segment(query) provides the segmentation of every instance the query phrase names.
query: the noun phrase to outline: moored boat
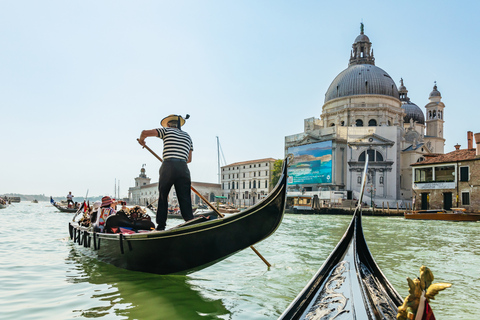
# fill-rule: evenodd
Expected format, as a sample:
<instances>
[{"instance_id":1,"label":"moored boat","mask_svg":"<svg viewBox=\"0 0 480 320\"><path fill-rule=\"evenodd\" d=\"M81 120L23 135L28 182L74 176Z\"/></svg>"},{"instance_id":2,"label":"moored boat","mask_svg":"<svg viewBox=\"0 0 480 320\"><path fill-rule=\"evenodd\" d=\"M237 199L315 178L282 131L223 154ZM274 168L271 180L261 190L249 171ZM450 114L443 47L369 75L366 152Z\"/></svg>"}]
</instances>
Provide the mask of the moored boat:
<instances>
[{"instance_id":1,"label":"moored boat","mask_svg":"<svg viewBox=\"0 0 480 320\"><path fill-rule=\"evenodd\" d=\"M4 198L0 197L0 209L4 209L8 207L9 203L8 199L6 197Z\"/></svg>"},{"instance_id":2,"label":"moored boat","mask_svg":"<svg viewBox=\"0 0 480 320\"><path fill-rule=\"evenodd\" d=\"M278 319L363 319L396 319L398 308L402 303L402 298L388 281L376 263L369 250L363 233L361 205L357 206L349 227L331 254L311 280ZM364 171L359 204L361 204L365 185L368 157L367 157Z\"/></svg>"},{"instance_id":3,"label":"moored boat","mask_svg":"<svg viewBox=\"0 0 480 320\"><path fill-rule=\"evenodd\" d=\"M404 215L405 219L422 220L432 220L455 221L480 221L480 214L470 213L465 212L465 210L457 209L452 209L452 212L448 212L442 209L443 210L422 210L410 212L406 212Z\"/></svg>"},{"instance_id":4,"label":"moored boat","mask_svg":"<svg viewBox=\"0 0 480 320\"><path fill-rule=\"evenodd\" d=\"M207 267L236 253L265 239L275 232L282 221L285 203L287 178L287 161L284 161L283 174L273 191L263 200L257 204L241 212L220 218L215 218L211 215L197 218L175 227L164 231L149 231L145 230L133 233L97 233L88 228L80 226L75 221L69 222L69 231L71 239L75 242L93 252L97 259L124 269L160 274L189 273ZM109 222L110 216L106 221L107 226Z\"/></svg>"}]
</instances>

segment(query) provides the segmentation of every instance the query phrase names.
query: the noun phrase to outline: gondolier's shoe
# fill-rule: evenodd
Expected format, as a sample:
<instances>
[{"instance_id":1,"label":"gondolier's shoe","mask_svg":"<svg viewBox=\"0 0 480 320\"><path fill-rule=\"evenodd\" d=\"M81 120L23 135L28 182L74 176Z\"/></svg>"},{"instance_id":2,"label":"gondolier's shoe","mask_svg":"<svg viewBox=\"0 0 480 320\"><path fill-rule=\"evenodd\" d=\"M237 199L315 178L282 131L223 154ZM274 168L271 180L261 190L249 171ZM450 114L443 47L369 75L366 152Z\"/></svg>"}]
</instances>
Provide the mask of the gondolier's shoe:
<instances>
[{"instance_id":1,"label":"gondolier's shoe","mask_svg":"<svg viewBox=\"0 0 480 320\"><path fill-rule=\"evenodd\" d=\"M154 229L157 231L163 231L166 229L164 228L163 228L159 226L158 226Z\"/></svg>"}]
</instances>

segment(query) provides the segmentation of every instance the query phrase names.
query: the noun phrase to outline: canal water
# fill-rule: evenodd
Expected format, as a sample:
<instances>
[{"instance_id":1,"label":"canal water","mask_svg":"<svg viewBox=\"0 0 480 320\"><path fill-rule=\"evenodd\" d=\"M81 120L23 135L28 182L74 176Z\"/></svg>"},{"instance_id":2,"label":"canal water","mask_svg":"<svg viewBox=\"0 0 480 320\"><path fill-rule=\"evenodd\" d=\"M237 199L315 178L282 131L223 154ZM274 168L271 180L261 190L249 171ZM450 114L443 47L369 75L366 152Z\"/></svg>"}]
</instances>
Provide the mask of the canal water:
<instances>
[{"instance_id":1,"label":"canal water","mask_svg":"<svg viewBox=\"0 0 480 320\"><path fill-rule=\"evenodd\" d=\"M74 215L60 212L45 202L35 203L21 202L0 210L0 319L233 319L277 319L320 267L342 236L350 221L350 217L333 215L299 215L287 214L278 230L270 237L254 247L273 265L269 270L264 263L250 248L205 269L189 275L162 276L123 270L84 256L77 246L68 237L68 223ZM365 236L370 249L380 268L402 297L408 295L407 276L413 279L419 275L419 268L426 264L433 272L436 282L450 282L453 286L439 293L431 305L437 319L480 319L480 251L479 222L410 221L399 217L364 217L363 223ZM181 220L169 219L168 224L172 227Z\"/></svg>"}]
</instances>

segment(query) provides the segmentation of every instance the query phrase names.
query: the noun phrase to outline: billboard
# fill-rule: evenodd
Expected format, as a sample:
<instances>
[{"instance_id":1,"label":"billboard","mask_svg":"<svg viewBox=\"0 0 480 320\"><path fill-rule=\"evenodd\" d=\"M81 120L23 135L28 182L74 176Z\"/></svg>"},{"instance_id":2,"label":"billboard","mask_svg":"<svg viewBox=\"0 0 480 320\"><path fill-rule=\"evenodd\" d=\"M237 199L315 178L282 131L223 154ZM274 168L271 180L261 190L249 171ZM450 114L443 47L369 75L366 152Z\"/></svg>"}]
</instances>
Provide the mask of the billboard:
<instances>
[{"instance_id":1,"label":"billboard","mask_svg":"<svg viewBox=\"0 0 480 320\"><path fill-rule=\"evenodd\" d=\"M287 148L287 153L293 154L293 159L288 170L288 184L291 185L317 184L330 183L332 182L332 141L325 141L316 143Z\"/></svg>"}]
</instances>

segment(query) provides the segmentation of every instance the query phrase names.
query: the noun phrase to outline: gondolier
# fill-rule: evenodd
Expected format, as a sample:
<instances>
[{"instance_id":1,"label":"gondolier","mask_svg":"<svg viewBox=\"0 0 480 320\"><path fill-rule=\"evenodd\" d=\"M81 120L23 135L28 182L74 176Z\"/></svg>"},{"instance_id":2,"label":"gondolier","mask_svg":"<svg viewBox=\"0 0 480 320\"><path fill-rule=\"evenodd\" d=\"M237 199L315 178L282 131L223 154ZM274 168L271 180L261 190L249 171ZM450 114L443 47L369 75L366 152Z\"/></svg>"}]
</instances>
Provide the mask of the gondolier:
<instances>
[{"instance_id":1,"label":"gondolier","mask_svg":"<svg viewBox=\"0 0 480 320\"><path fill-rule=\"evenodd\" d=\"M147 130L143 130L138 140L141 145L145 147L145 138L150 137L160 137L163 141L163 162L160 168L158 185L159 193L158 205L156 217L157 226L155 230L163 230L165 229L168 212L168 195L172 186L174 186L180 206L182 216L185 221L193 219L191 199L191 179L189 170L187 164L191 162L192 158L193 145L192 140L187 132L181 130L181 126L185 124L185 119L181 116L172 114L161 120L161 124L162 128Z\"/></svg>"},{"instance_id":2,"label":"gondolier","mask_svg":"<svg viewBox=\"0 0 480 320\"><path fill-rule=\"evenodd\" d=\"M71 190L67 196L67 206L74 205L73 198L74 197L71 192Z\"/></svg>"}]
</instances>

